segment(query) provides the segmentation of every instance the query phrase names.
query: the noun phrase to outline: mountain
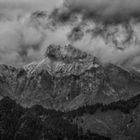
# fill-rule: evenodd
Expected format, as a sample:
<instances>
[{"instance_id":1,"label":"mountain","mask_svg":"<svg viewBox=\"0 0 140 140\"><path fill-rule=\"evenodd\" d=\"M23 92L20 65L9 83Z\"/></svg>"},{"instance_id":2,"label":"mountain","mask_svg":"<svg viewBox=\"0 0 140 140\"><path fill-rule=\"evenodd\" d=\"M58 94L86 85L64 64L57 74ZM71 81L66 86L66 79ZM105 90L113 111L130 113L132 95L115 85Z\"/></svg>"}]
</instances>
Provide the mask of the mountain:
<instances>
[{"instance_id":1,"label":"mountain","mask_svg":"<svg viewBox=\"0 0 140 140\"><path fill-rule=\"evenodd\" d=\"M0 65L0 81L1 97L8 96L14 99L18 102L23 105L30 106L36 104L42 105L47 108L57 109L64 110L73 110L86 105L93 105L99 103L104 104L108 104L122 100L127 100L139 95L140 85L139 74L133 73L126 70L118 66L111 64L106 65L108 66L103 67L101 63L94 57L73 47L70 45L63 47L52 45L50 45L47 50L45 54L46 55L45 59L40 62L34 62L25 66L22 68L15 68L11 66Z\"/></svg>"},{"instance_id":2,"label":"mountain","mask_svg":"<svg viewBox=\"0 0 140 140\"><path fill-rule=\"evenodd\" d=\"M140 113L140 74L135 71L130 71L118 66L111 64L104 66L93 56L79 50L70 45L63 47L54 45L50 45L47 49L45 53L45 58L40 62L34 62L25 66L22 68L15 68L11 66L4 65L0 65L0 95L1 99L7 96L23 107L31 108L36 105L40 105L48 110L50 109L59 111L64 114L63 119L72 124L76 124L78 128L81 128L84 133L91 132L89 133L95 134L115 140L140 140L139 130L140 132L140 121L139 117ZM103 140L106 138L101 138ZM64 123L60 123L60 125Z\"/></svg>"}]
</instances>

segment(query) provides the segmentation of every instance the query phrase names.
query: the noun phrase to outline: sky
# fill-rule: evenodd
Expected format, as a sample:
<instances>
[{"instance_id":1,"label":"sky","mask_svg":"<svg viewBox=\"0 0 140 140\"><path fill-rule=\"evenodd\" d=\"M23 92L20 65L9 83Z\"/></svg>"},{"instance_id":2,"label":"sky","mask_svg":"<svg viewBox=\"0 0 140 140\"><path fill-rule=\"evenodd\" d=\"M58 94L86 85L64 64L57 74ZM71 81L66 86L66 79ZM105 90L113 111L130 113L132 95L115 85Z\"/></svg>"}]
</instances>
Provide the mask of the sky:
<instances>
[{"instance_id":1,"label":"sky","mask_svg":"<svg viewBox=\"0 0 140 140\"><path fill-rule=\"evenodd\" d=\"M39 61L45 58L44 54L48 46L52 44L64 46L70 44L82 50L92 54L102 61L104 64L108 63L112 63L129 67L137 66L140 70L140 0L73 0L0 0L0 64L5 64L17 66L21 66L25 65L34 61ZM35 11L46 11L45 17L38 18L33 16Z\"/></svg>"},{"instance_id":2,"label":"sky","mask_svg":"<svg viewBox=\"0 0 140 140\"><path fill-rule=\"evenodd\" d=\"M0 0L0 10L1 12L6 10L8 11L12 11L21 10L25 12L35 10L47 10L47 11L51 10L56 6L58 5L59 1L60 0Z\"/></svg>"}]
</instances>

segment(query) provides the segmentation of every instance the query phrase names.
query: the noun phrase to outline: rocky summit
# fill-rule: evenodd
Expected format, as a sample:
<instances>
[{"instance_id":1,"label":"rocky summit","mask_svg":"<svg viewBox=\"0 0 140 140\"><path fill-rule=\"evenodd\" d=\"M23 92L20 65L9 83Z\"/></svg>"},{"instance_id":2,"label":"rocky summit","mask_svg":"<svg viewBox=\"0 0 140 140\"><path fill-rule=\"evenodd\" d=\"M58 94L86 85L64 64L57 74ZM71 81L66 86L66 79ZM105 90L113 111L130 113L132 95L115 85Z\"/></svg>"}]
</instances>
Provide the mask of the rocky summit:
<instances>
[{"instance_id":1,"label":"rocky summit","mask_svg":"<svg viewBox=\"0 0 140 140\"><path fill-rule=\"evenodd\" d=\"M54 45L50 45L46 51L44 60L26 65L22 68L15 68L11 66L4 65L0 65L0 95L1 101L0 106L3 106L3 102L7 102L5 107L0 107L0 124L4 121L1 117L7 108L7 104L13 102L14 106L18 106L16 113L20 113L17 119L20 123L12 124L18 128L18 129L14 131L13 139L26 140L28 136L22 137L22 130L28 126L26 119L27 112L31 112L33 119L30 119L36 123L37 123L37 130L29 131L26 135L30 132L34 134L38 133L38 137L35 136L37 140L44 140L42 134L48 135L46 130L41 119L46 119L47 113L43 114L38 117L32 113L37 111L31 109L37 105L46 110L58 111L61 115L60 120L60 125L67 123L66 125L76 129L76 133L77 139L82 140L77 136L81 132L90 135L87 139L104 140L108 139L117 140L139 140L140 138L140 74L135 71L126 70L120 66L110 64L103 66L98 59L87 53L68 45L64 47ZM13 133L11 132L7 132L8 128L5 130L0 127L0 133L3 138L2 140L5 140L6 135L3 136L2 133ZM68 133L67 136L60 139L71 139ZM58 138L49 138L53 140ZM11 115L12 112L7 112ZM54 117L54 123L56 120ZM40 132L40 127L42 128ZM18 111L21 110L21 113Z\"/></svg>"}]
</instances>

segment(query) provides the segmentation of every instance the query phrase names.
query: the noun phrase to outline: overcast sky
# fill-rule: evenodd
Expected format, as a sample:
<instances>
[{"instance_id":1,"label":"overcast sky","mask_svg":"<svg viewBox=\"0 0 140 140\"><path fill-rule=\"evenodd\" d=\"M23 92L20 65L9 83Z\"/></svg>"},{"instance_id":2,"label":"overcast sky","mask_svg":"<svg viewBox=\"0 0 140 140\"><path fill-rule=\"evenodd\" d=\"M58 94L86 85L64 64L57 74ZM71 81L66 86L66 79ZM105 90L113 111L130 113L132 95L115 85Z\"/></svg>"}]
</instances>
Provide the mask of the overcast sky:
<instances>
[{"instance_id":1,"label":"overcast sky","mask_svg":"<svg viewBox=\"0 0 140 140\"><path fill-rule=\"evenodd\" d=\"M15 11L19 10L26 11L26 12L31 10L35 11L33 10L45 10L49 11L50 10L54 7L58 5L60 0L0 0L0 12L7 10L10 11Z\"/></svg>"}]
</instances>

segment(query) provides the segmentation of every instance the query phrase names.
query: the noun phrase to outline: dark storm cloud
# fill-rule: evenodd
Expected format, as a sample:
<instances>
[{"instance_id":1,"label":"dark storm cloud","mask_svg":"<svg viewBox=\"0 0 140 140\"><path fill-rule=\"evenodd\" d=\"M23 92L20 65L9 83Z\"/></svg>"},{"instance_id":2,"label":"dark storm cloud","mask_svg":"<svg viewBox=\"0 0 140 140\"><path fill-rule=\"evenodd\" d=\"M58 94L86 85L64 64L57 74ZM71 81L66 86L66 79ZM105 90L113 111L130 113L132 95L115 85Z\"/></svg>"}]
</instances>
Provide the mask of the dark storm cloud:
<instances>
[{"instance_id":1,"label":"dark storm cloud","mask_svg":"<svg viewBox=\"0 0 140 140\"><path fill-rule=\"evenodd\" d=\"M52 12L52 17L57 20L64 22L65 22L72 19L75 14L81 14L83 17L83 19L92 20L100 22L104 22L104 24L114 24L124 22L126 22L132 19L140 20L140 1L138 0L64 0L63 7L54 10L53 14Z\"/></svg>"}]
</instances>

